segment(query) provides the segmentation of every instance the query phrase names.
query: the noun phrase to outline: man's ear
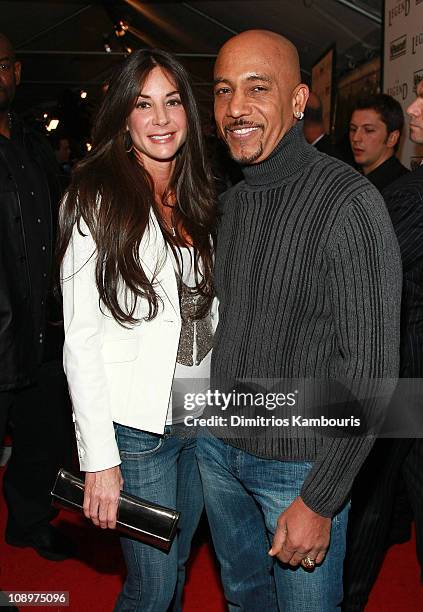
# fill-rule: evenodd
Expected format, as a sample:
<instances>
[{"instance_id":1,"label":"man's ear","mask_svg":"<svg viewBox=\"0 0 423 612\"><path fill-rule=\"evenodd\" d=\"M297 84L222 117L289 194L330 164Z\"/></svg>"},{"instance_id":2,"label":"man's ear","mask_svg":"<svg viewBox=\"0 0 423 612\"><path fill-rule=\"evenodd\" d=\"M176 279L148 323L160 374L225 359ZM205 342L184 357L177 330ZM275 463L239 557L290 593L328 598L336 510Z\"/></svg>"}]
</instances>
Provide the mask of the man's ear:
<instances>
[{"instance_id":1,"label":"man's ear","mask_svg":"<svg viewBox=\"0 0 423 612\"><path fill-rule=\"evenodd\" d=\"M300 112L304 112L305 107L309 96L309 89L307 85L301 83L297 85L293 92L293 114Z\"/></svg>"},{"instance_id":2,"label":"man's ear","mask_svg":"<svg viewBox=\"0 0 423 612\"><path fill-rule=\"evenodd\" d=\"M400 138L400 132L399 130L395 130L391 132L390 132L387 139L386 143L389 149L390 148L394 148L397 144Z\"/></svg>"},{"instance_id":3,"label":"man's ear","mask_svg":"<svg viewBox=\"0 0 423 612\"><path fill-rule=\"evenodd\" d=\"M21 76L21 62L19 61L15 61L14 64L14 68L13 66L14 72L16 85L18 85L20 84Z\"/></svg>"}]
</instances>

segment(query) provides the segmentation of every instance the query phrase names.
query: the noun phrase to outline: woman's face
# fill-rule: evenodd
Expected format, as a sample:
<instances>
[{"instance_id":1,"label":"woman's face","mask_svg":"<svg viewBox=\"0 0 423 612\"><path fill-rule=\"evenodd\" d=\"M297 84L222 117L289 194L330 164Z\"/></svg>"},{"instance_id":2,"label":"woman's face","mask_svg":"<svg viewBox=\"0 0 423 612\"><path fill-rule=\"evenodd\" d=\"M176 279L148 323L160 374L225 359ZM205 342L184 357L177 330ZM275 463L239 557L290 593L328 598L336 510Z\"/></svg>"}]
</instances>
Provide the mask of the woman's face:
<instances>
[{"instance_id":1,"label":"woman's face","mask_svg":"<svg viewBox=\"0 0 423 612\"><path fill-rule=\"evenodd\" d=\"M171 161L185 141L187 136L187 123L186 114L181 102L180 95L175 84L169 77L167 72L160 67L155 67L149 74L140 92L135 105L127 120L127 127L133 143L135 154L142 163L147 166L152 160L160 162Z\"/></svg>"}]
</instances>

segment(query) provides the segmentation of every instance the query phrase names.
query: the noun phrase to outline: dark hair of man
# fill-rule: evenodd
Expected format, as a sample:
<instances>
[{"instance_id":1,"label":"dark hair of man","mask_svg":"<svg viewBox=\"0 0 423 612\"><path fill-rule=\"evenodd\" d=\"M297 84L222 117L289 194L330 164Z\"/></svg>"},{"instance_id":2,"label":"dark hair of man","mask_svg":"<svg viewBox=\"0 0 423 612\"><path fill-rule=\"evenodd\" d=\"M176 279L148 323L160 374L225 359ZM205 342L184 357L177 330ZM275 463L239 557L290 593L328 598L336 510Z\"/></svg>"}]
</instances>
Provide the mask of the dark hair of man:
<instances>
[{"instance_id":1,"label":"dark hair of man","mask_svg":"<svg viewBox=\"0 0 423 612\"><path fill-rule=\"evenodd\" d=\"M197 316L204 316L214 295L212 278L213 256L210 237L215 225L215 196L212 177L205 155L199 114L187 72L169 53L159 50L138 50L130 55L113 75L96 120L93 132L93 148L89 155L76 166L70 187L61 207L58 252L58 264L63 260L75 223L81 235L80 222L81 218L85 221L95 241L97 250L96 271L96 282L101 302L105 305L117 322L125 326L137 324L138 319L134 316L139 299L147 299L149 306L148 321L157 315L159 302L154 286L159 267L163 262L158 263L156 270L145 272L139 257L140 242L148 225L150 210L154 210L167 244L176 255L179 246L186 244L182 227L190 237L194 250L194 269L197 291L202 297ZM174 203L173 212L174 237L162 219L154 196L153 179L129 151L131 145L126 123L149 73L157 66L163 68L177 87L187 118L187 140L177 153L173 174L161 204ZM122 286L126 289L124 297L119 299ZM154 273L153 279L149 281L148 272Z\"/></svg>"},{"instance_id":2,"label":"dark hair of man","mask_svg":"<svg viewBox=\"0 0 423 612\"><path fill-rule=\"evenodd\" d=\"M398 130L401 136L404 123L404 114L401 106L399 102L391 96L386 94L376 94L359 100L353 110L365 110L369 109L373 110L379 114L381 119L386 126L388 134L396 130Z\"/></svg>"}]
</instances>

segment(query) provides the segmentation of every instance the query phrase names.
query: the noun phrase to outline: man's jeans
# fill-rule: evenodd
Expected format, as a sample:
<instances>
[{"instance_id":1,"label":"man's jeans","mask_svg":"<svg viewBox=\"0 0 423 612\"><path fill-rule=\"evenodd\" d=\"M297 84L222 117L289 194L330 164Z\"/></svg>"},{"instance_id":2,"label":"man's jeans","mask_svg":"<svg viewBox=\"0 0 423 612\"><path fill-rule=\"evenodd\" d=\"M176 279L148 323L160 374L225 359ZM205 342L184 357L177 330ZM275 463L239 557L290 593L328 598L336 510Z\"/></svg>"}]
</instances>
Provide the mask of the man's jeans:
<instances>
[{"instance_id":1,"label":"man's jeans","mask_svg":"<svg viewBox=\"0 0 423 612\"><path fill-rule=\"evenodd\" d=\"M116 436L122 462L121 469L124 480L124 491L161 505L176 509L181 512L177 535L169 553L164 552L133 539L120 538L128 572L127 578L116 604L115 612L165 612L170 608L174 612L180 612L185 576L185 565L189 556L191 541L199 521L203 507L203 501L200 478L195 454L196 434L181 426L166 427L165 436L160 436L117 424L115 424Z\"/></svg>"},{"instance_id":2,"label":"man's jeans","mask_svg":"<svg viewBox=\"0 0 423 612\"><path fill-rule=\"evenodd\" d=\"M322 565L309 572L300 567L293 569L282 565L267 555L278 517L299 494L302 485L312 464L308 462L296 462L262 459L226 444L204 429L199 434L197 444L197 454L203 485L205 503L215 548L220 564L225 594L230 611L258 612L331 612L339 609L342 598L342 575L347 525L348 505L333 519L330 548Z\"/></svg>"}]
</instances>

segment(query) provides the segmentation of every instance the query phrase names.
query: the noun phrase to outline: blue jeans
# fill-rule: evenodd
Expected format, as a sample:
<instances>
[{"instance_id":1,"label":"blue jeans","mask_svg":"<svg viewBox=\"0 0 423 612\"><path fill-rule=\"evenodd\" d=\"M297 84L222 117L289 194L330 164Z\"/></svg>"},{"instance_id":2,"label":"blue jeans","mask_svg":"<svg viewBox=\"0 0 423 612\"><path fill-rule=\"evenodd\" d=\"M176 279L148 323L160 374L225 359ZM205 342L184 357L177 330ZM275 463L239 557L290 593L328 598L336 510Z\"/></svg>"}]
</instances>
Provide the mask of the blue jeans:
<instances>
[{"instance_id":1,"label":"blue jeans","mask_svg":"<svg viewBox=\"0 0 423 612\"><path fill-rule=\"evenodd\" d=\"M121 425L115 424L116 436L122 462L121 469L124 480L124 491L162 505L177 509L181 514L176 537L169 552L167 553L133 539L120 538L128 573L122 590L118 597L114 612L165 612L169 609L175 612L182 611L181 602L185 578L185 565L188 560L192 538L199 522L203 507L201 483L195 454L196 440L196 433L177 425L166 427L164 437Z\"/></svg>"},{"instance_id":2,"label":"blue jeans","mask_svg":"<svg viewBox=\"0 0 423 612\"><path fill-rule=\"evenodd\" d=\"M302 567L290 568L269 557L268 553L278 517L299 494L302 485L312 464L308 462L294 462L263 459L228 445L212 435L206 429L199 433L197 444L197 454L203 486L205 504L214 544L221 567L221 575L229 610L248 612L331 612L339 609L343 594L342 579L348 512L349 506L345 507L333 520L330 547L323 563L312 572L305 571Z\"/></svg>"}]
</instances>

